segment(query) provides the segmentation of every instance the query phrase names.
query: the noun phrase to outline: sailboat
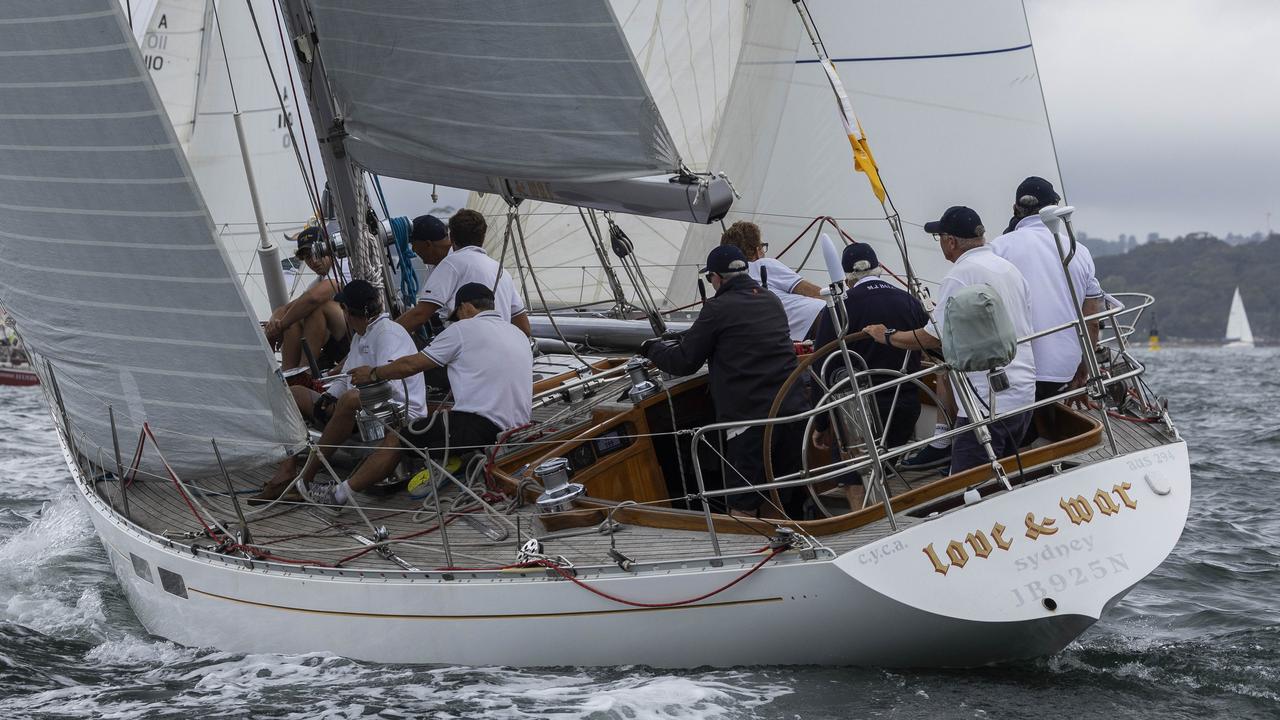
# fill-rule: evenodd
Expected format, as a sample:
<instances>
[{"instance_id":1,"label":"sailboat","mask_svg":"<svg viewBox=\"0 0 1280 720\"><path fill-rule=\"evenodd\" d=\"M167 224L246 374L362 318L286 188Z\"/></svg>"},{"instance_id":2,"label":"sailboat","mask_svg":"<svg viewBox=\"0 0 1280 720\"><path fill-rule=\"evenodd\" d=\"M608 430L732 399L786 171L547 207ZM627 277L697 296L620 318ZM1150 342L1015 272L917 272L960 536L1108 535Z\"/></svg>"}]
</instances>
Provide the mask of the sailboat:
<instances>
[{"instance_id":1,"label":"sailboat","mask_svg":"<svg viewBox=\"0 0 1280 720\"><path fill-rule=\"evenodd\" d=\"M1254 338L1238 286L1234 291L1228 317L1224 348L1251 348L1255 346Z\"/></svg>"},{"instance_id":2,"label":"sailboat","mask_svg":"<svg viewBox=\"0 0 1280 720\"><path fill-rule=\"evenodd\" d=\"M1187 447L1116 329L1109 361L1089 380L1098 411L1057 410L1062 419L1046 443L995 464L946 477L902 477L885 463L928 442L878 449L873 439L846 458L777 478L759 491L798 486L812 494L816 517L774 521L725 516L714 505L736 489L723 487L705 373L661 378L626 354L595 357L535 384L535 423L486 448L460 448L461 469L431 465L442 485L422 503L400 494L361 498L357 511L336 519L305 504L242 507L285 454L307 449L308 434L255 321L254 311L117 1L53 0L0 8L0 163L0 294L33 353L70 473L129 603L147 630L182 643L242 652L331 652L370 661L518 665L649 665L834 664L963 667L1052 654L1077 637L1163 561L1179 538L1191 503ZM686 164L625 24L625 5L596 0L400 4L390 8L347 0L284 0L281 7L306 94L355 274L377 279L380 248L361 231L365 171L502 196L510 223L506 261L518 250L543 308L532 254L551 245L527 239L519 208L533 202L568 204L627 225L646 217L687 223L664 302L693 296L692 265L715 236L714 222L734 211L768 224L770 234L801 229L830 200L838 227L885 249L929 245L927 238L886 227L883 209L865 198L865 180L850 171L848 140L840 129L804 134L832 101L795 3L752 3L742 17L741 45L705 170ZM1038 95L1026 27L1017 1L949 11L949 4L876 10L835 1L811 3L832 59L867 68L851 86L871 131L874 105L956 113L952 137L921 136L917 166L909 164L911 124L883 126L883 168L927 168L910 187L937 180L936 157L1018 157L1001 149L1047 146L1047 128L1018 102L989 103L987 92ZM876 497L865 507L840 507L823 494L822 480L860 467ZM861 56L851 46L890 37L938 44L933 50ZM865 394L856 382L847 398L834 390L797 420L851 409ZM1132 423L1107 404L1114 394L1140 398L1153 415ZM929 392L930 369L877 383ZM938 258L917 252L921 286L942 277ZM905 227L951 202L913 208L901 191ZM1050 149L1026 156L1036 172L1053 165ZM1010 123L1010 133L980 133L987 120ZM858 18L857 43L834 32Z\"/></svg>"}]
</instances>

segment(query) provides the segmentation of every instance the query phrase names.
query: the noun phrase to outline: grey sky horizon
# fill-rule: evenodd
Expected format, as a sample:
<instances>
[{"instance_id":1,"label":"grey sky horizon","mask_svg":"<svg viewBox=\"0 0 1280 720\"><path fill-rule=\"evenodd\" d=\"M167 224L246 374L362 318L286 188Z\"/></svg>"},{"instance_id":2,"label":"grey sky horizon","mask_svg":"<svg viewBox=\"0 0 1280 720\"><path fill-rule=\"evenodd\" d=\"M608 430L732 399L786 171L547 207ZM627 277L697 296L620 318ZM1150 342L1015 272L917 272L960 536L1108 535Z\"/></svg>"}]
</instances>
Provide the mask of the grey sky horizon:
<instances>
[{"instance_id":1,"label":"grey sky horizon","mask_svg":"<svg viewBox=\"0 0 1280 720\"><path fill-rule=\"evenodd\" d=\"M1273 0L1024 0L1067 196L1078 209L1077 224L1091 235L1112 238L1123 232L1144 240L1151 230L1169 238L1195 231L1248 234L1268 230L1266 212L1272 212L1271 229L1280 224L1280 16L1280 3Z\"/></svg>"}]
</instances>

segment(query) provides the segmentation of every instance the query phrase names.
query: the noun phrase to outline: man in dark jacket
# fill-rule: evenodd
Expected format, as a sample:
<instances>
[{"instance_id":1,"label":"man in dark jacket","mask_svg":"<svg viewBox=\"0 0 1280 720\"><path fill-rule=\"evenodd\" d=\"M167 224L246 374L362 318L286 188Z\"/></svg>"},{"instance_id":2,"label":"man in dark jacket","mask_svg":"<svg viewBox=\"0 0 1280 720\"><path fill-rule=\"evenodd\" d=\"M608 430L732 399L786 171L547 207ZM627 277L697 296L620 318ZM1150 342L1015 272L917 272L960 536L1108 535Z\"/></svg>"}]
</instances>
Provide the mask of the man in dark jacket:
<instances>
[{"instance_id":1,"label":"man in dark jacket","mask_svg":"<svg viewBox=\"0 0 1280 720\"><path fill-rule=\"evenodd\" d=\"M678 344L647 340L641 352L662 370L679 375L691 374L709 361L709 384L718 422L765 418L778 392L797 363L785 311L777 297L748 276L748 263L739 248L723 245L711 250L705 272L717 293L705 303L697 319ZM764 426L755 426L726 432L726 487L760 484L765 481L763 449ZM775 426L772 438L772 458L775 477L798 470L803 439L803 423ZM729 496L729 507L736 511L760 513L765 494L758 492ZM794 490L780 492L788 516L800 518L805 495ZM793 391L779 408L779 415L796 414L806 408L802 395Z\"/></svg>"},{"instance_id":2,"label":"man in dark jacket","mask_svg":"<svg viewBox=\"0 0 1280 720\"><path fill-rule=\"evenodd\" d=\"M842 265L849 288L845 301L849 332L856 332L867 325L882 324L899 332L909 332L925 327L928 317L920 302L908 292L881 279L881 268L873 248L865 243L855 243L844 247ZM899 446L909 441L921 410L918 390L914 384L903 384L898 391L888 390L877 393L874 399L880 422L875 425L877 433L884 433L884 422L889 423L884 448ZM848 349L860 355L868 369L886 369L911 373L920 369L920 354L865 339L848 343ZM861 475L854 471L841 481L851 508L856 510L863 505L864 492ZM831 313L823 312L815 336L815 348L821 348L836 338ZM814 445L820 448L830 447L832 439L828 415L824 414L815 419ZM844 364L834 360L829 374L843 374ZM890 375L875 375L870 379L877 384L892 379ZM829 377L825 380L829 385L837 378ZM855 370L861 364L854 361Z\"/></svg>"}]
</instances>

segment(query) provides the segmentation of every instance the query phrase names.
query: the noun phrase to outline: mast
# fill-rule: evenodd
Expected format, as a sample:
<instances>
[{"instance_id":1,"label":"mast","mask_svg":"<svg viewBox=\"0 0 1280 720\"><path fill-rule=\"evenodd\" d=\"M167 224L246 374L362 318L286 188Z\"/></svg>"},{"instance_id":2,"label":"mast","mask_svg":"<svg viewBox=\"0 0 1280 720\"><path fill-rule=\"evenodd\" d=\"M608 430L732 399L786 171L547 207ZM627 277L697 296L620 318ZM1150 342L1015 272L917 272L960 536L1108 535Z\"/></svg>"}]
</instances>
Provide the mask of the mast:
<instances>
[{"instance_id":1,"label":"mast","mask_svg":"<svg viewBox=\"0 0 1280 720\"><path fill-rule=\"evenodd\" d=\"M387 293L391 283L385 282L376 244L366 230L364 220L369 205L360 170L347 154L344 145L347 135L343 118L339 113L328 83L319 49L319 40L307 0L281 0L281 9L292 39L300 76L305 79L304 86L329 186L335 205L335 211L349 256L353 276L370 282Z\"/></svg>"}]
</instances>

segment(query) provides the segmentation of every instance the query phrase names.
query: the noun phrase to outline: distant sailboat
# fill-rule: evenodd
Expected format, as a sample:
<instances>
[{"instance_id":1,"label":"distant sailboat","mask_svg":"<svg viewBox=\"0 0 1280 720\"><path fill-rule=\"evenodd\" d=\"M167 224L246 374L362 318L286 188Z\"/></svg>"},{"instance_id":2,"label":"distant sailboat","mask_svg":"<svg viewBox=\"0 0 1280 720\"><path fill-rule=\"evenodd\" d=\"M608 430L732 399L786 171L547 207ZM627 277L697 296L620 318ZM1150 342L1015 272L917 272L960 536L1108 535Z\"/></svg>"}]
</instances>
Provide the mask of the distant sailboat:
<instances>
[{"instance_id":1,"label":"distant sailboat","mask_svg":"<svg viewBox=\"0 0 1280 720\"><path fill-rule=\"evenodd\" d=\"M1255 346L1253 335L1238 287L1236 287L1228 317L1225 341L1225 346L1232 348L1251 348Z\"/></svg>"}]
</instances>

